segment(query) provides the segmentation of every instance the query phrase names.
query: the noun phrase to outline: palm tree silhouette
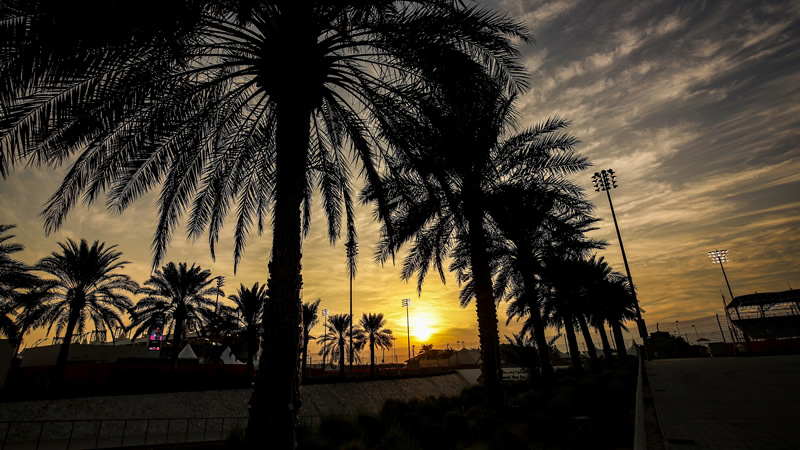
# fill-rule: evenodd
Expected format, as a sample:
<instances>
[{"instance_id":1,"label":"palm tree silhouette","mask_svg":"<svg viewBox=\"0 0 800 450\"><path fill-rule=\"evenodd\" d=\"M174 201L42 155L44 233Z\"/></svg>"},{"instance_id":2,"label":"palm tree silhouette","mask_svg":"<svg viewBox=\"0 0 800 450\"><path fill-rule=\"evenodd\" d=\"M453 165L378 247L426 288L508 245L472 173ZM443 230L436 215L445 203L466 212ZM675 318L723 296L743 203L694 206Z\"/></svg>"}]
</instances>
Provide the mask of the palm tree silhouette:
<instances>
[{"instance_id":1,"label":"palm tree silhouette","mask_svg":"<svg viewBox=\"0 0 800 450\"><path fill-rule=\"evenodd\" d=\"M369 344L370 358L370 374L373 378L376 372L375 355L375 348L387 349L392 347L393 343L392 340L393 336L391 330L384 328L386 322L382 313L372 314L374 313L364 313L359 322L362 332L358 337L363 341L358 343L362 348L365 344Z\"/></svg>"},{"instance_id":2,"label":"palm tree silhouette","mask_svg":"<svg viewBox=\"0 0 800 450\"><path fill-rule=\"evenodd\" d=\"M331 361L338 358L339 372L339 377L345 378L345 370L346 356L349 352L350 348L348 341L351 328L354 336L354 342L355 350L360 350L364 342L363 331L359 328L352 328L349 314L337 314L329 316L329 334L321 352L324 352L331 357ZM360 359L358 354L354 354L357 363Z\"/></svg>"},{"instance_id":3,"label":"palm tree silhouette","mask_svg":"<svg viewBox=\"0 0 800 450\"><path fill-rule=\"evenodd\" d=\"M33 268L26 264L13 258L13 254L24 250L23 244L8 242L16 236L7 233L16 226L0 224L0 335L9 340L13 348L12 361L17 355L24 334L30 327L25 312L37 306L42 299L42 293L43 281L32 272Z\"/></svg>"},{"instance_id":4,"label":"palm tree silhouette","mask_svg":"<svg viewBox=\"0 0 800 450\"><path fill-rule=\"evenodd\" d=\"M214 314L215 303L213 297L218 291L210 271L194 265L187 267L187 263L179 263L169 262L151 276L136 293L145 295L136 304L132 311L130 327L133 331L132 338L148 332L158 319L163 321L166 333L172 336L170 352L171 370L174 376L176 371L181 341L189 330L201 331Z\"/></svg>"},{"instance_id":5,"label":"palm tree silhouette","mask_svg":"<svg viewBox=\"0 0 800 450\"><path fill-rule=\"evenodd\" d=\"M321 299L317 299L316 301L303 303L303 339L302 362L302 373L305 377L307 373L306 368L307 364L309 340L314 339L310 334L311 329L318 323L318 312Z\"/></svg>"},{"instance_id":6,"label":"palm tree silhouette","mask_svg":"<svg viewBox=\"0 0 800 450\"><path fill-rule=\"evenodd\" d=\"M292 447L299 403L298 378L302 237L309 227L312 186L320 187L332 241L338 237L342 215L349 225L353 218L348 149L360 162L360 172L380 191L378 165L386 155L371 124L412 103L426 89L443 55L481 61L514 92L524 87L518 80L525 71L511 37L530 42L526 27L503 16L449 0L389 1L308 1L186 2L164 8L158 21L125 5L107 9L126 18L124 26L95 34L88 25L58 41L54 36L78 22L88 11L43 3L19 8L25 20L8 20L26 27L2 27L3 80L1 96L10 100L2 116L0 173L6 174L14 162L27 158L54 164L77 152L75 163L44 211L46 229L56 230L79 197L97 198L106 190L109 206L122 211L151 188L162 186L154 244L154 267L159 265L178 219L189 208L189 236L198 238L207 228L212 254L232 202L236 204L234 260L237 265L254 223L261 232L266 215L272 213L273 241L268 283L270 299L265 312L265 349L252 398L246 440Z\"/></svg>"},{"instance_id":7,"label":"palm tree silhouette","mask_svg":"<svg viewBox=\"0 0 800 450\"><path fill-rule=\"evenodd\" d=\"M246 363L247 379L251 379L253 372L255 356L258 350L259 338L261 331L264 307L268 299L265 285L260 285L256 281L250 289L241 284L236 294L232 294L228 298L235 303L235 312L246 343L247 359Z\"/></svg>"},{"instance_id":8,"label":"palm tree silhouette","mask_svg":"<svg viewBox=\"0 0 800 450\"><path fill-rule=\"evenodd\" d=\"M123 325L122 313L130 310L133 304L126 294L136 292L139 286L126 275L113 272L123 268L129 262L120 260L121 252L115 251L116 245L105 248L105 244L95 241L90 247L85 239L81 239L80 244L68 238L66 243L59 243L61 253L54 252L36 263L35 269L46 273L55 277L48 289L48 299L36 310L35 326L47 324L49 332L55 326L57 335L64 331L51 382L56 389L60 387L64 376L70 346L75 336L83 334L89 321L93 322L95 330L104 330Z\"/></svg>"}]
</instances>

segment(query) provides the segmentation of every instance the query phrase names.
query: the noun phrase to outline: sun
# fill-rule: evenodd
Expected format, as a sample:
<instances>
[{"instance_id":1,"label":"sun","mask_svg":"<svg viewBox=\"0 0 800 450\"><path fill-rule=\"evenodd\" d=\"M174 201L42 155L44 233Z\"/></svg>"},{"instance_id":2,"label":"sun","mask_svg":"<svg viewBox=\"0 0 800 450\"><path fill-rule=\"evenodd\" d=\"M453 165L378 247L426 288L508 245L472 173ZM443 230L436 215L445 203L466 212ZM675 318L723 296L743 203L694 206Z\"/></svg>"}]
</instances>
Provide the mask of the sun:
<instances>
[{"instance_id":1,"label":"sun","mask_svg":"<svg viewBox=\"0 0 800 450\"><path fill-rule=\"evenodd\" d=\"M421 343L428 343L427 340L437 331L431 319L427 317L421 317L414 320L412 327L413 336Z\"/></svg>"}]
</instances>

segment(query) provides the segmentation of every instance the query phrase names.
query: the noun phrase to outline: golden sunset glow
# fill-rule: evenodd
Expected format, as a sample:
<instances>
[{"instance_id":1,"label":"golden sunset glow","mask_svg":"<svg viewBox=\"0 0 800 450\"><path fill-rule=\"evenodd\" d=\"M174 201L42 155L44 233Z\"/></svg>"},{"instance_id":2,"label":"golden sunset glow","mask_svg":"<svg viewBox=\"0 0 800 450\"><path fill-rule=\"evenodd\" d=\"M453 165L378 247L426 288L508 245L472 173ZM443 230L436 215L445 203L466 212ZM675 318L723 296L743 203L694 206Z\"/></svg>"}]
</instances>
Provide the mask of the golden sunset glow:
<instances>
[{"instance_id":1,"label":"golden sunset glow","mask_svg":"<svg viewBox=\"0 0 800 450\"><path fill-rule=\"evenodd\" d=\"M415 322L412 326L412 335L421 343L426 343L430 338L436 331L434 324L431 318L425 317L421 317L419 318L415 318Z\"/></svg>"}]
</instances>

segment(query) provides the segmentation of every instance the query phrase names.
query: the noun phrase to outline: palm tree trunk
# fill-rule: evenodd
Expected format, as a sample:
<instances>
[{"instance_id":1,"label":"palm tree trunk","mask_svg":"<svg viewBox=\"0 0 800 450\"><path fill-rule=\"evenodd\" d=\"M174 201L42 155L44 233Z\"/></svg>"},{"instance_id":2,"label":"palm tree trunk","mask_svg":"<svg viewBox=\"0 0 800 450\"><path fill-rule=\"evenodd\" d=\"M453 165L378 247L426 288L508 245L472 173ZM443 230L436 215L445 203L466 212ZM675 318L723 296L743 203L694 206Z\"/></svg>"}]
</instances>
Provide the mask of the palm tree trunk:
<instances>
[{"instance_id":1,"label":"palm tree trunk","mask_svg":"<svg viewBox=\"0 0 800 450\"><path fill-rule=\"evenodd\" d=\"M269 264L268 292L270 301L266 303L264 312L263 349L254 385L254 391L250 400L249 419L246 431L246 440L248 447L253 448L270 444L275 448L293 448L295 444L299 399L300 327L302 318L301 287L301 204L304 196L309 134L310 109L300 101L285 100L277 105L275 205L273 215L273 235L272 260Z\"/></svg>"},{"instance_id":2,"label":"palm tree trunk","mask_svg":"<svg viewBox=\"0 0 800 450\"><path fill-rule=\"evenodd\" d=\"M180 305L176 311L174 318L175 322L175 326L173 332L170 354L170 371L172 382L176 383L177 363L180 352L180 345L184 332L185 313Z\"/></svg>"},{"instance_id":3,"label":"palm tree trunk","mask_svg":"<svg viewBox=\"0 0 800 450\"><path fill-rule=\"evenodd\" d=\"M595 366L599 363L598 358L595 346L592 339L590 330L584 314L580 312L576 314L581 331L583 336L592 365Z\"/></svg>"},{"instance_id":4,"label":"palm tree trunk","mask_svg":"<svg viewBox=\"0 0 800 450\"><path fill-rule=\"evenodd\" d=\"M615 342L619 358L624 360L627 356L627 352L625 346L621 325L617 322L611 321L610 323L614 337Z\"/></svg>"},{"instance_id":5,"label":"palm tree trunk","mask_svg":"<svg viewBox=\"0 0 800 450\"><path fill-rule=\"evenodd\" d=\"M252 380L254 365L253 359L257 352L258 341L257 330L251 328L246 331L247 350L246 373L246 377L249 383Z\"/></svg>"},{"instance_id":6,"label":"palm tree trunk","mask_svg":"<svg viewBox=\"0 0 800 450\"><path fill-rule=\"evenodd\" d=\"M583 368L578 346L577 339L573 325L573 321L570 313L566 313L563 322L564 328L567 339L570 356L574 370L579 374L583 374Z\"/></svg>"},{"instance_id":7,"label":"palm tree trunk","mask_svg":"<svg viewBox=\"0 0 800 450\"><path fill-rule=\"evenodd\" d=\"M341 378L345 378L345 359L346 347L344 338L342 337L339 341L339 374Z\"/></svg>"},{"instance_id":8,"label":"palm tree trunk","mask_svg":"<svg viewBox=\"0 0 800 450\"><path fill-rule=\"evenodd\" d=\"M370 338L370 375L373 379L375 376L375 364L374 351L374 347L375 339L374 338Z\"/></svg>"},{"instance_id":9,"label":"palm tree trunk","mask_svg":"<svg viewBox=\"0 0 800 450\"><path fill-rule=\"evenodd\" d=\"M465 214L467 218L471 264L477 311L479 338L481 349L481 376L483 384L486 388L489 402L493 404L497 404L503 401L502 370L500 365L499 334L496 307L492 290L491 271L488 260L483 225L483 217L478 205L472 202L480 200L480 195L468 195L474 201L465 203Z\"/></svg>"},{"instance_id":10,"label":"palm tree trunk","mask_svg":"<svg viewBox=\"0 0 800 450\"><path fill-rule=\"evenodd\" d=\"M308 346L310 338L308 332L304 331L303 334L303 338L302 361L302 376L304 377L308 376L307 371L307 364Z\"/></svg>"},{"instance_id":11,"label":"palm tree trunk","mask_svg":"<svg viewBox=\"0 0 800 450\"><path fill-rule=\"evenodd\" d=\"M612 352L609 340L606 332L604 328L604 324L602 321L597 328L600 337L604 355L606 362L609 362L613 360Z\"/></svg>"},{"instance_id":12,"label":"palm tree trunk","mask_svg":"<svg viewBox=\"0 0 800 450\"><path fill-rule=\"evenodd\" d=\"M70 311L64 337L57 356L56 363L52 379L52 388L56 390L60 389L64 381L64 379L70 346L76 324L85 303L85 298L82 292L78 291L75 295L74 299L70 304Z\"/></svg>"},{"instance_id":13,"label":"palm tree trunk","mask_svg":"<svg viewBox=\"0 0 800 450\"><path fill-rule=\"evenodd\" d=\"M549 380L554 373L550 353L550 349L545 334L545 326L541 314L538 299L534 292L536 281L534 277L534 272L529 260L532 252L528 247L521 246L518 253L520 266L524 285L524 296L526 304L530 307L530 316L534 339L536 343L538 354L543 375Z\"/></svg>"}]
</instances>

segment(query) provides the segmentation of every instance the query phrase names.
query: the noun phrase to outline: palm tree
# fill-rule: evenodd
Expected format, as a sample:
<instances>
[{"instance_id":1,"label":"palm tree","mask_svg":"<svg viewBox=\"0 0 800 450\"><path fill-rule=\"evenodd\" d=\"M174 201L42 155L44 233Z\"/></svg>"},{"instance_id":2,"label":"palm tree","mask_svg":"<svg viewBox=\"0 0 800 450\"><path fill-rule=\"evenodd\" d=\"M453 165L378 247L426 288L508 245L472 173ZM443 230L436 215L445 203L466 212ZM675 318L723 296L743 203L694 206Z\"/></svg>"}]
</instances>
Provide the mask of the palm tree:
<instances>
[{"instance_id":1,"label":"palm tree","mask_svg":"<svg viewBox=\"0 0 800 450\"><path fill-rule=\"evenodd\" d=\"M364 342L363 331L359 328L352 328L350 314L337 314L329 316L329 335L320 353L324 353L330 356L332 361L338 358L339 372L339 377L345 378L345 363L346 359L345 355L349 353L350 347L348 342L348 338L351 334L350 329L352 331L355 350L360 350ZM359 358L357 354L354 357L358 362Z\"/></svg>"},{"instance_id":2,"label":"palm tree","mask_svg":"<svg viewBox=\"0 0 800 450\"><path fill-rule=\"evenodd\" d=\"M24 311L40 303L43 296L35 294L42 293L43 282L32 272L33 268L26 264L13 258L13 254L24 250L24 245L8 241L16 236L6 233L16 226L0 224L0 334L11 342L13 350L12 360L15 358L21 344L23 335L29 328Z\"/></svg>"},{"instance_id":3,"label":"palm tree","mask_svg":"<svg viewBox=\"0 0 800 450\"><path fill-rule=\"evenodd\" d=\"M361 347L368 343L370 354L370 374L373 378L376 372L375 355L375 347L383 349L391 348L393 344L392 341L393 336L391 330L385 328L386 322L382 313L373 314L364 313L359 322L362 332L357 338L363 341L358 343Z\"/></svg>"},{"instance_id":4,"label":"palm tree","mask_svg":"<svg viewBox=\"0 0 800 450\"><path fill-rule=\"evenodd\" d=\"M434 344L422 344L420 350L420 355L430 352L432 349L433 351Z\"/></svg>"},{"instance_id":5,"label":"palm tree","mask_svg":"<svg viewBox=\"0 0 800 450\"><path fill-rule=\"evenodd\" d=\"M314 338L310 334L311 329L318 323L318 312L321 299L318 298L316 301L303 303L303 339L302 362L302 372L304 377L306 374L306 368L307 364L309 340Z\"/></svg>"},{"instance_id":6,"label":"palm tree","mask_svg":"<svg viewBox=\"0 0 800 450\"><path fill-rule=\"evenodd\" d=\"M462 293L462 307L475 298L483 365L481 377L491 398L502 399L502 374L500 369L498 324L492 282L491 256L487 250L498 232L489 212L497 188L509 178L525 177L535 178L529 174L536 171L547 182L549 175L574 173L586 167L585 160L570 154L577 139L563 135L547 136L567 125L563 120L556 119L504 139L513 131L514 121L513 97L504 94L501 87L474 64L453 64L437 75L452 80L431 96L421 117L430 122L419 126L419 116L413 114L399 115L385 119L403 139L394 143L403 159L396 157L391 162L405 170L392 183L394 198L392 222L394 233L385 226L380 256L385 260L410 239L415 242L405 260L402 275L405 280L417 273L419 290L431 264L444 280L442 262L460 247L465 257L450 268L457 270L459 281L469 283L468 295ZM535 158L536 152L543 154L539 159L551 164L540 169ZM365 196L370 199L369 185ZM566 155L551 156L560 151Z\"/></svg>"},{"instance_id":7,"label":"palm tree","mask_svg":"<svg viewBox=\"0 0 800 450\"><path fill-rule=\"evenodd\" d=\"M78 151L76 161L44 211L47 230L57 229L79 197L96 199L106 190L109 206L122 211L151 188L162 186L154 244L154 268L160 264L175 225L190 204L189 235L197 238L208 228L212 253L231 203L237 203L234 255L236 265L255 222L260 233L267 213L272 213L273 239L264 340L265 349L251 402L247 439L251 442L274 442L283 447L294 445L294 430L299 406L298 371L302 237L309 227L312 185L322 191L332 241L338 237L342 210L348 223L353 219L349 161L344 152L350 148L361 163L361 172L377 188L380 182L378 165L385 155L368 123L407 105L426 89L442 55L480 61L513 92L524 87L517 80L524 71L511 37L531 41L525 26L499 15L450 0L376 1L318 0L317 1L185 2L165 8L157 21L127 4L106 9L125 16L124 26L109 30L86 26L59 41L52 38L60 30L71 29L92 11L23 2L0 27L4 44L0 52L1 97L8 100L0 118L0 175L25 158L54 165ZM101 23L114 23L113 17L100 17Z\"/></svg>"},{"instance_id":8,"label":"palm tree","mask_svg":"<svg viewBox=\"0 0 800 450\"><path fill-rule=\"evenodd\" d=\"M86 329L87 322L91 320L94 325L94 329L99 331L122 326L122 313L131 310L132 302L125 293L135 293L139 285L126 275L113 272L123 268L129 262L120 260L122 253L115 251L116 245L105 248L105 244L95 241L90 247L85 239L81 239L79 244L69 238L66 243L60 243L61 253L54 252L36 263L35 269L46 273L55 277L48 292L48 298L37 310L34 326L47 324L49 332L55 326L57 335L64 331L52 380L53 385L58 388L63 380L70 346L75 335L81 336Z\"/></svg>"},{"instance_id":9,"label":"palm tree","mask_svg":"<svg viewBox=\"0 0 800 450\"><path fill-rule=\"evenodd\" d=\"M255 282L250 289L241 284L236 294L232 294L228 298L235 303L235 313L240 326L243 330L243 336L246 342L247 374L248 381L252 376L254 365L254 359L258 349L258 342L263 320L264 307L268 300L266 286Z\"/></svg>"},{"instance_id":10,"label":"palm tree","mask_svg":"<svg viewBox=\"0 0 800 450\"><path fill-rule=\"evenodd\" d=\"M145 295L136 304L132 311L130 328L134 330L132 336L134 338L149 331L158 321L163 321L165 333L172 336L170 352L171 368L173 375L176 371L181 341L189 330L199 331L203 329L206 322L213 317L215 304L213 297L218 291L210 272L194 265L187 267L187 263L179 263L169 262L151 276L136 293Z\"/></svg>"}]
</instances>

